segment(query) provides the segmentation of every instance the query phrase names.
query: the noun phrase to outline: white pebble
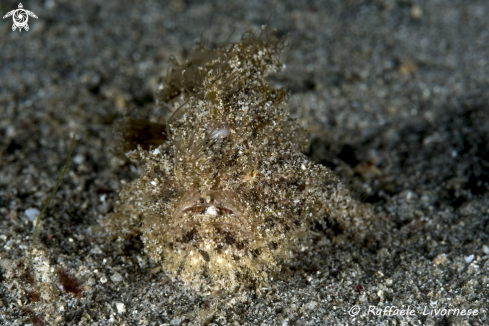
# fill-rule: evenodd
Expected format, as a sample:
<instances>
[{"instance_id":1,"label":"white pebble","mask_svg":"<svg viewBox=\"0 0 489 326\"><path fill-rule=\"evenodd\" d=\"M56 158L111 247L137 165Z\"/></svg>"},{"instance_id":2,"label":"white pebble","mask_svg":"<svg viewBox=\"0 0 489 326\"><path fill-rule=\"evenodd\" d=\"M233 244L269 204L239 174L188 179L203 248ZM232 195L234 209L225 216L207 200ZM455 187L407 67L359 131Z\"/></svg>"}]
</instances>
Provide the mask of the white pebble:
<instances>
[{"instance_id":1,"label":"white pebble","mask_svg":"<svg viewBox=\"0 0 489 326\"><path fill-rule=\"evenodd\" d=\"M121 275L119 273L115 272L110 278L113 282L119 282L123 281L123 279Z\"/></svg>"},{"instance_id":2,"label":"white pebble","mask_svg":"<svg viewBox=\"0 0 489 326\"><path fill-rule=\"evenodd\" d=\"M106 283L107 282L107 278L105 276L101 276L103 277L100 277L100 282L102 283Z\"/></svg>"},{"instance_id":3,"label":"white pebble","mask_svg":"<svg viewBox=\"0 0 489 326\"><path fill-rule=\"evenodd\" d=\"M76 155L73 159L73 162L78 165L81 164L85 161L85 159L84 155L80 154Z\"/></svg>"},{"instance_id":4,"label":"white pebble","mask_svg":"<svg viewBox=\"0 0 489 326\"><path fill-rule=\"evenodd\" d=\"M153 151L153 155L157 155L161 153L160 152L158 148L157 148Z\"/></svg>"},{"instance_id":5,"label":"white pebble","mask_svg":"<svg viewBox=\"0 0 489 326\"><path fill-rule=\"evenodd\" d=\"M407 200L409 201L412 197L413 195L412 191L410 191L408 190L405 195L406 199Z\"/></svg>"},{"instance_id":6,"label":"white pebble","mask_svg":"<svg viewBox=\"0 0 489 326\"><path fill-rule=\"evenodd\" d=\"M15 136L16 132L15 127L13 126L8 126L6 129L6 137L9 138L13 138Z\"/></svg>"},{"instance_id":7,"label":"white pebble","mask_svg":"<svg viewBox=\"0 0 489 326\"><path fill-rule=\"evenodd\" d=\"M489 255L489 246L485 245L482 246L482 251L487 255Z\"/></svg>"},{"instance_id":8,"label":"white pebble","mask_svg":"<svg viewBox=\"0 0 489 326\"><path fill-rule=\"evenodd\" d=\"M469 255L471 256L465 256L464 258L467 263L471 263L474 259L474 255Z\"/></svg>"},{"instance_id":9,"label":"white pebble","mask_svg":"<svg viewBox=\"0 0 489 326\"><path fill-rule=\"evenodd\" d=\"M29 220L33 222L37 217L40 213L40 211L38 209L34 208L30 208L26 210L25 209L25 214Z\"/></svg>"},{"instance_id":10,"label":"white pebble","mask_svg":"<svg viewBox=\"0 0 489 326\"><path fill-rule=\"evenodd\" d=\"M116 307L119 314L124 312L126 311L124 303L119 302L115 302Z\"/></svg>"}]
</instances>

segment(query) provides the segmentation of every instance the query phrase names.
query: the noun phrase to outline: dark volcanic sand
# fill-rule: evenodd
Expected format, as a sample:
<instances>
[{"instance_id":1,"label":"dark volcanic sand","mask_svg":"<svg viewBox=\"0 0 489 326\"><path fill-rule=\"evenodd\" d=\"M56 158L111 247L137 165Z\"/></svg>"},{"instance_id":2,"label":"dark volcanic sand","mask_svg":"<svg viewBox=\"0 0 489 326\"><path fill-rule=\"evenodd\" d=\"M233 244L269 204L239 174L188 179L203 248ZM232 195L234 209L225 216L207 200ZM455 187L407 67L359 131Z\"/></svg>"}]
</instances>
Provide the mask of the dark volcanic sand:
<instances>
[{"instance_id":1,"label":"dark volcanic sand","mask_svg":"<svg viewBox=\"0 0 489 326\"><path fill-rule=\"evenodd\" d=\"M40 17L29 19L30 31L11 32L12 17L0 21L0 325L161 325L165 324L270 325L488 325L489 267L489 1L342 0L330 1L178 1L49 1L27 1L23 6ZM155 107L153 93L159 77L167 70L171 53L180 61L187 55L202 32L211 45L224 42L235 27L234 41L251 26L257 31L274 9L271 24L280 35L289 33L290 45L281 56L288 69L270 78L273 85L286 87L291 93L290 111L311 134L310 158L333 169L358 197L374 206L377 218L371 234L362 243L343 237L335 227L322 232L315 246L303 248L270 287L229 294L211 290L194 292L171 280L143 254L141 240L107 242L99 221L109 212L122 182L128 182L138 174L137 168L110 155L111 122L129 112L136 112L139 117L156 119L163 109ZM41 209L66 161L71 133L77 136L71 167L44 218L39 248L29 249L33 226L26 209ZM370 305L382 310L389 305L411 310L410 316L366 314ZM449 316L442 309L478 309L477 316ZM17 1L3 1L0 5L1 16L18 7ZM355 319L348 313L356 304L361 311Z\"/></svg>"}]
</instances>

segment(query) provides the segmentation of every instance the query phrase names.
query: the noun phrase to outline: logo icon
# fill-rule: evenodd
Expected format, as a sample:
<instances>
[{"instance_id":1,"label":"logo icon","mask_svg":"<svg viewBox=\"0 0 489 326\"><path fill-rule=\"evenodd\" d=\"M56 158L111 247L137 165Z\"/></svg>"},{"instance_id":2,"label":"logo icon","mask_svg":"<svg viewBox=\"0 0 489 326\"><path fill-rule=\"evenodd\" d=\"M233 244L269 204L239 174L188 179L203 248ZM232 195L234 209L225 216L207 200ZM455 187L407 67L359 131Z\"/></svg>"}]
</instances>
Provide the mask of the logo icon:
<instances>
[{"instance_id":1,"label":"logo icon","mask_svg":"<svg viewBox=\"0 0 489 326\"><path fill-rule=\"evenodd\" d=\"M13 20L12 31L14 31L18 28L20 33L23 27L27 32L29 29L29 27L27 23L28 21L28 16L38 19L38 17L32 12L28 10L23 9L23 4L19 2L18 9L10 11L10 12L3 16L3 20L4 19L8 17L13 16Z\"/></svg>"}]
</instances>

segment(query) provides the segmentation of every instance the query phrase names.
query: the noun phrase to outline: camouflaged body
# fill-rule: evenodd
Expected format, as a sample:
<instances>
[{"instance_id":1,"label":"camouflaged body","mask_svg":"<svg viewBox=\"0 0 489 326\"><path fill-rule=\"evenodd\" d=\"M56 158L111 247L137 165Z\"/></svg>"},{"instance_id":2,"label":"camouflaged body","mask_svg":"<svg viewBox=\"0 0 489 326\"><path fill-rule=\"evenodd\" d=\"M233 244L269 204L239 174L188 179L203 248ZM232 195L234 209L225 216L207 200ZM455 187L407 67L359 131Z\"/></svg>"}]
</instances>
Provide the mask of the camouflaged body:
<instances>
[{"instance_id":1,"label":"camouflaged body","mask_svg":"<svg viewBox=\"0 0 489 326\"><path fill-rule=\"evenodd\" d=\"M198 47L185 64L176 63L157 92L158 100L174 107L175 113L167 122L167 141L157 147L146 150L140 148L127 153L128 157L143 164L144 173L123 189L114 211L106 222L114 233L130 235L141 234L146 252L156 261L160 261L166 272L196 287L203 276L211 279L214 284L226 289L255 284L266 284L280 268L280 263L290 259L292 250L309 237L309 229L317 222L323 223L328 218L347 227L353 224L354 209L330 169L312 162L300 152L307 146L307 133L288 116L286 108L287 94L284 89L271 89L265 78L268 74L280 71L283 66L277 58L284 41L268 35L257 36L249 31L240 41L215 50Z\"/></svg>"}]
</instances>

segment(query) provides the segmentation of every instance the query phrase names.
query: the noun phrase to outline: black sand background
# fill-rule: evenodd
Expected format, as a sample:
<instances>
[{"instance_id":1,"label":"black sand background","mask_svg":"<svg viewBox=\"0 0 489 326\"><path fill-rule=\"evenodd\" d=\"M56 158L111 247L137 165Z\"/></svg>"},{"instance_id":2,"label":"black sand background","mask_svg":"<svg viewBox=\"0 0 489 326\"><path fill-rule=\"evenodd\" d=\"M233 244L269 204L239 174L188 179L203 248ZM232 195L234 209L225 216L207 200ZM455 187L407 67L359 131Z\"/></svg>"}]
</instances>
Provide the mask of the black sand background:
<instances>
[{"instance_id":1,"label":"black sand background","mask_svg":"<svg viewBox=\"0 0 489 326\"><path fill-rule=\"evenodd\" d=\"M12 18L0 21L0 323L4 325L49 324L70 325L151 325L172 324L263 325L488 325L489 283L489 5L488 1L353 1L162 1L49 1L24 1L24 8L33 11L40 19L29 18L29 32L11 32ZM297 260L284 271L270 288L227 295L215 292L195 293L169 280L143 253L140 241L107 243L101 235L99 221L110 209L121 182L133 180L138 170L109 154L111 123L129 111L137 111L139 116L156 117L161 109L154 106L153 93L159 77L167 70L171 53L181 60L186 57L203 31L210 44L224 42L235 27L234 40L249 28L260 29L273 9L272 25L280 35L289 33L290 46L281 57L288 69L270 79L277 86L284 86L291 92L290 111L311 134L311 158L334 169L359 198L374 205L378 213L378 225L364 244L341 238L341 229L326 230L315 246L297 252ZM71 133L78 135L71 168L46 214L41 235L42 249L35 254L28 250L33 228L24 210L41 207L55 183L67 157ZM347 311L356 304L364 315L369 305L417 309L414 317L385 316L351 317ZM422 312L433 308L479 309L478 317L424 316ZM59 288L59 268L81 281L83 292L77 297ZM19 5L14 1L1 1L2 16ZM51 283L49 291L38 288ZM52 294L35 296L35 292Z\"/></svg>"}]
</instances>

